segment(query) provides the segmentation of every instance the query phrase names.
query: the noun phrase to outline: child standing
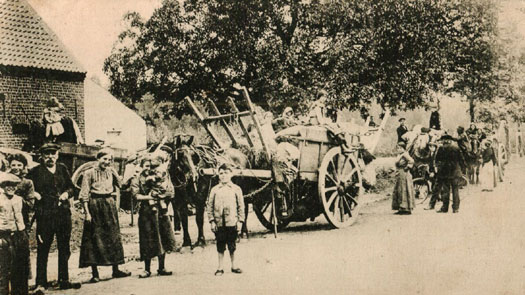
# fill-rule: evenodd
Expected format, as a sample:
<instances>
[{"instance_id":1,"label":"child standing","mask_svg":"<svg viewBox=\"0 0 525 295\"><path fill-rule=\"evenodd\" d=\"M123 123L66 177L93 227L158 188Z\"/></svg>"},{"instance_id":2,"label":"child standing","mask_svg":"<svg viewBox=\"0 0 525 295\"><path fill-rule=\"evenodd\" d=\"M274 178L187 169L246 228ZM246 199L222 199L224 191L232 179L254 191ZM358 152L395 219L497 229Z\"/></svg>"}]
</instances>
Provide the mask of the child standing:
<instances>
[{"instance_id":1,"label":"child standing","mask_svg":"<svg viewBox=\"0 0 525 295\"><path fill-rule=\"evenodd\" d=\"M23 199L15 194L17 187L21 180L16 176L10 173L5 173L0 174L0 271L0 294L27 294L28 292L28 269L16 267L18 263L25 263L16 259L20 256L29 257L29 244L22 213ZM11 293L9 291L9 284L11 287Z\"/></svg>"},{"instance_id":2,"label":"child standing","mask_svg":"<svg viewBox=\"0 0 525 295\"><path fill-rule=\"evenodd\" d=\"M207 207L208 217L212 230L216 236L216 242L218 254L218 268L214 275L219 276L224 275L223 264L224 254L227 245L230 253L231 263L231 271L238 274L243 273L241 269L235 267L234 253L236 249L237 230L242 228L244 220L244 202L241 188L231 182L232 170L228 164L222 164L218 170L220 182L210 190Z\"/></svg>"}]
</instances>

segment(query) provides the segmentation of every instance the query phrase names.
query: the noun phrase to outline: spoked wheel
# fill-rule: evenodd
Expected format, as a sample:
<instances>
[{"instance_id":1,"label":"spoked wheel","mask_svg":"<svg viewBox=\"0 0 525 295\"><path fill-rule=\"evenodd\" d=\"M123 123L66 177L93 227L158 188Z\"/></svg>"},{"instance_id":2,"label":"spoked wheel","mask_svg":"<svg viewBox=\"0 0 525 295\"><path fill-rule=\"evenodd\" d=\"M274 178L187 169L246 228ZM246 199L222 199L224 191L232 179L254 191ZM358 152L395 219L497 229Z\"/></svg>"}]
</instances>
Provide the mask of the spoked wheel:
<instances>
[{"instance_id":1,"label":"spoked wheel","mask_svg":"<svg viewBox=\"0 0 525 295\"><path fill-rule=\"evenodd\" d=\"M82 176L84 172L96 166L99 163L96 161L91 161L83 164L76 169L73 174L71 178L73 183L77 189L80 189L82 184Z\"/></svg>"},{"instance_id":2,"label":"spoked wheel","mask_svg":"<svg viewBox=\"0 0 525 295\"><path fill-rule=\"evenodd\" d=\"M414 188L415 194L417 199L421 199L424 201L425 201L427 197L429 192L429 188L428 184L420 182L416 182L418 183L414 183Z\"/></svg>"},{"instance_id":3,"label":"spoked wheel","mask_svg":"<svg viewBox=\"0 0 525 295\"><path fill-rule=\"evenodd\" d=\"M255 199L253 202L253 209L257 217L263 226L269 230L274 231L274 226L273 209L271 197L271 192L268 192L263 196L259 199ZM284 219L277 217L277 230L279 231L285 228L289 224L289 220ZM278 208L276 208L277 213Z\"/></svg>"},{"instance_id":4,"label":"spoked wheel","mask_svg":"<svg viewBox=\"0 0 525 295\"><path fill-rule=\"evenodd\" d=\"M354 223L358 216L360 207L359 202L359 197L362 193L362 176L356 158L351 154L343 154L340 147L336 147L329 150L324 157L319 168L318 190L324 209L324 214L329 223L336 228L342 228L350 225Z\"/></svg>"}]
</instances>

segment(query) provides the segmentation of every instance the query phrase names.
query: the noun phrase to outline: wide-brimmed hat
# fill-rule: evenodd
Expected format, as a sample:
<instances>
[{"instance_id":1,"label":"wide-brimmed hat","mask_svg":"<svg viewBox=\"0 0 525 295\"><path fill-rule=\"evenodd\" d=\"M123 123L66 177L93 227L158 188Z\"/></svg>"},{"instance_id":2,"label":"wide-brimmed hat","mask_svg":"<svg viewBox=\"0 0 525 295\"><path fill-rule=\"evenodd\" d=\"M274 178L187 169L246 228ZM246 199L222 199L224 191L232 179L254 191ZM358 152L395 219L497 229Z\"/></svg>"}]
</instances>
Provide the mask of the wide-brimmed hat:
<instances>
[{"instance_id":1,"label":"wide-brimmed hat","mask_svg":"<svg viewBox=\"0 0 525 295\"><path fill-rule=\"evenodd\" d=\"M406 118L402 117L400 118L399 118L398 122L406 121Z\"/></svg>"},{"instance_id":2,"label":"wide-brimmed hat","mask_svg":"<svg viewBox=\"0 0 525 295\"><path fill-rule=\"evenodd\" d=\"M0 186L2 186L2 187L10 184L12 185L16 185L21 182L21 179L15 175L11 173L4 172L0 172Z\"/></svg>"},{"instance_id":3,"label":"wide-brimmed hat","mask_svg":"<svg viewBox=\"0 0 525 295\"><path fill-rule=\"evenodd\" d=\"M58 102L60 101L55 97L50 97L46 102L45 107L48 108L58 108L62 109L63 107L62 103Z\"/></svg>"},{"instance_id":4,"label":"wide-brimmed hat","mask_svg":"<svg viewBox=\"0 0 525 295\"><path fill-rule=\"evenodd\" d=\"M421 130L422 133L429 133L430 131L430 129L426 127L422 127Z\"/></svg>"},{"instance_id":5,"label":"wide-brimmed hat","mask_svg":"<svg viewBox=\"0 0 525 295\"><path fill-rule=\"evenodd\" d=\"M40 151L42 153L46 151L55 151L60 150L60 145L59 145L52 143L45 143L45 144L41 146Z\"/></svg>"}]
</instances>

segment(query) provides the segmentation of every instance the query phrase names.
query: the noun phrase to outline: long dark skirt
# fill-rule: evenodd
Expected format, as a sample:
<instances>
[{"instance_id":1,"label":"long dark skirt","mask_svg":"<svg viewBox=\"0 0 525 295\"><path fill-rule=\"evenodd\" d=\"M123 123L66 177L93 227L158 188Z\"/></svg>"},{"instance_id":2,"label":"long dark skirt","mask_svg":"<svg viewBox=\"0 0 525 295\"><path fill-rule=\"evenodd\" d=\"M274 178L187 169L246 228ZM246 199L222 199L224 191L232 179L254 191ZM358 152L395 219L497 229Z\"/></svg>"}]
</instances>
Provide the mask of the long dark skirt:
<instances>
[{"instance_id":1,"label":"long dark skirt","mask_svg":"<svg viewBox=\"0 0 525 295\"><path fill-rule=\"evenodd\" d=\"M140 255L141 260L149 259L175 250L175 239L171 223L168 215L160 214L161 210L157 205L149 205L147 201L143 201L140 208L138 221L139 233Z\"/></svg>"},{"instance_id":2,"label":"long dark skirt","mask_svg":"<svg viewBox=\"0 0 525 295\"><path fill-rule=\"evenodd\" d=\"M90 198L88 205L89 210L92 218L92 222L85 222L83 232L80 254L80 263L79 268L99 265L115 265L124 263L124 253L121 241L120 230L117 211L114 199L110 196L105 198Z\"/></svg>"},{"instance_id":3,"label":"long dark skirt","mask_svg":"<svg viewBox=\"0 0 525 295\"><path fill-rule=\"evenodd\" d=\"M408 212L413 210L415 206L415 195L411 173L402 169L397 169L396 182L393 193L392 206L392 210L396 210Z\"/></svg>"}]
</instances>

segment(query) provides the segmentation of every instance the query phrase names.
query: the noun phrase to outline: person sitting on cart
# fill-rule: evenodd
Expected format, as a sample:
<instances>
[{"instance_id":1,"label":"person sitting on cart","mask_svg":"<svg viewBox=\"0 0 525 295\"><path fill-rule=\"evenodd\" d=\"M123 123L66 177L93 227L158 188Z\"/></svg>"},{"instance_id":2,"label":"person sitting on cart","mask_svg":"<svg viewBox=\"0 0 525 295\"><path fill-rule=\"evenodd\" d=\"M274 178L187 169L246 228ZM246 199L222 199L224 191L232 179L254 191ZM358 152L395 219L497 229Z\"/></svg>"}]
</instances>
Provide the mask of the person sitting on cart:
<instances>
[{"instance_id":1,"label":"person sitting on cart","mask_svg":"<svg viewBox=\"0 0 525 295\"><path fill-rule=\"evenodd\" d=\"M44 138L46 142L54 142L56 143L65 142L77 144L83 144L83 139L79 127L75 120L69 117L64 114L65 108L55 97L51 97L46 103L43 115L43 120L45 132Z\"/></svg>"},{"instance_id":2,"label":"person sitting on cart","mask_svg":"<svg viewBox=\"0 0 525 295\"><path fill-rule=\"evenodd\" d=\"M404 118L400 118L399 121L400 125L399 126L396 130L398 138L397 142L404 142L406 143L404 138L403 137L404 134L408 132L408 129L406 125L405 124L406 119Z\"/></svg>"},{"instance_id":3,"label":"person sitting on cart","mask_svg":"<svg viewBox=\"0 0 525 295\"><path fill-rule=\"evenodd\" d=\"M327 109L326 107L327 95L326 91L321 91L316 101L312 103L309 109L308 116L308 120L307 124L312 126L332 124L333 123L327 116Z\"/></svg>"},{"instance_id":4,"label":"person sitting on cart","mask_svg":"<svg viewBox=\"0 0 525 295\"><path fill-rule=\"evenodd\" d=\"M295 117L293 110L291 107L286 107L280 117L272 121L272 125L274 130L277 132L295 126L300 125Z\"/></svg>"},{"instance_id":5,"label":"person sitting on cart","mask_svg":"<svg viewBox=\"0 0 525 295\"><path fill-rule=\"evenodd\" d=\"M434 106L431 107L431 113L429 121L429 127L430 129L441 130L441 117L439 112L440 110L440 106L438 101L438 104Z\"/></svg>"}]
</instances>

